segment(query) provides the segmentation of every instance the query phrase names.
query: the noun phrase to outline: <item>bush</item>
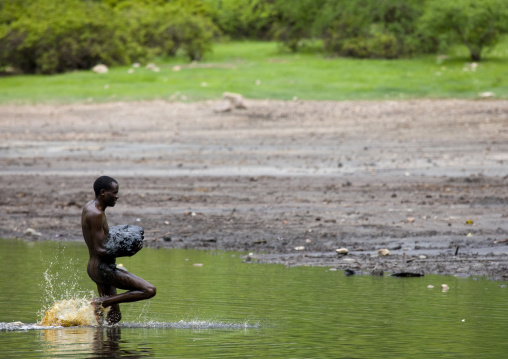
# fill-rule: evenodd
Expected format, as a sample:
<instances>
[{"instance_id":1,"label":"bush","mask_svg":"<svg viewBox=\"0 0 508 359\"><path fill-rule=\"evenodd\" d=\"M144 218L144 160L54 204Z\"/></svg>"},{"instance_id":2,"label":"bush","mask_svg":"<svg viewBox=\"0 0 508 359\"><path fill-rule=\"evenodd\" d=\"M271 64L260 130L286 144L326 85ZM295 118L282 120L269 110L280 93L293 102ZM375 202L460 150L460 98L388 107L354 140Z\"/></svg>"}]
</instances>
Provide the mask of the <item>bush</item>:
<instances>
[{"instance_id":1,"label":"bush","mask_svg":"<svg viewBox=\"0 0 508 359\"><path fill-rule=\"evenodd\" d=\"M100 62L109 65L129 63L131 50L136 49L136 45L121 30L121 23L115 20L111 9L99 3L74 0L64 0L56 2L49 0L39 0L29 5L23 15L2 29L0 33L0 58L3 64L8 64L17 68L26 73L39 73L48 74L62 72L75 69L88 69Z\"/></svg>"},{"instance_id":2,"label":"bush","mask_svg":"<svg viewBox=\"0 0 508 359\"><path fill-rule=\"evenodd\" d=\"M165 55L174 56L178 50L183 51L190 60L200 60L206 52L211 51L213 37L217 29L205 14L206 7L199 6L200 1L174 1L168 4L157 6L150 4L144 6L132 1L118 1L108 5L95 1L73 0L24 0L25 6L0 7L0 15L5 21L0 27L0 66L13 66L26 73L36 73L51 74L77 69L89 69L100 62L110 66L130 63L134 61L142 61L155 56Z\"/></svg>"},{"instance_id":3,"label":"bush","mask_svg":"<svg viewBox=\"0 0 508 359\"><path fill-rule=\"evenodd\" d=\"M324 7L320 17L316 22L317 29L322 32L326 51L338 55L362 58L386 58L390 59L410 55L417 52L427 52L435 48L435 42L418 32L416 23L423 11L422 2L417 0L401 0L395 1L384 0L380 1L364 0L333 1L329 0Z\"/></svg>"},{"instance_id":4,"label":"bush","mask_svg":"<svg viewBox=\"0 0 508 359\"><path fill-rule=\"evenodd\" d=\"M277 13L278 19L273 27L273 31L275 39L281 42L287 48L294 52L298 50L304 42L302 40L314 37L316 25L316 19L319 18L325 4L329 0L303 0L295 1L275 0L275 8Z\"/></svg>"},{"instance_id":5,"label":"bush","mask_svg":"<svg viewBox=\"0 0 508 359\"><path fill-rule=\"evenodd\" d=\"M219 1L213 0L205 0L210 4L210 8L213 9L212 18L222 33L233 39L266 39L270 38L273 23L277 18L277 13L276 8L272 1L268 0L223 0Z\"/></svg>"},{"instance_id":6,"label":"bush","mask_svg":"<svg viewBox=\"0 0 508 359\"><path fill-rule=\"evenodd\" d=\"M205 53L211 51L213 38L217 31L217 29L210 19L198 13L192 13L191 9L179 6L175 4L169 4L157 7L147 6L124 6L118 9L120 15L129 25L131 35L147 52L149 57L160 56L172 56L176 55L177 51L182 50L190 60L201 60Z\"/></svg>"},{"instance_id":7,"label":"bush","mask_svg":"<svg viewBox=\"0 0 508 359\"><path fill-rule=\"evenodd\" d=\"M345 56L359 58L381 58L392 59L398 57L397 40L394 35L382 29L380 29L376 26L372 26L371 32L368 36L348 38L342 41L340 49L336 49L335 53Z\"/></svg>"}]
</instances>

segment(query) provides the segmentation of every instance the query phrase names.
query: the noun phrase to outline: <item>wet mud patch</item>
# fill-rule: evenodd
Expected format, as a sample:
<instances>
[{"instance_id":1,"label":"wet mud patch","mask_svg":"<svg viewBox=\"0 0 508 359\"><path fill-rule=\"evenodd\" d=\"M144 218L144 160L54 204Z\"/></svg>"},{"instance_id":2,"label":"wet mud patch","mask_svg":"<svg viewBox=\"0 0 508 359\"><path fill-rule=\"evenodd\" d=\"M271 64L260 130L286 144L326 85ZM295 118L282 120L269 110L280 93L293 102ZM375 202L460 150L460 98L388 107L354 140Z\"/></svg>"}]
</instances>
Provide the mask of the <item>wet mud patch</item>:
<instances>
[{"instance_id":1,"label":"wet mud patch","mask_svg":"<svg viewBox=\"0 0 508 359\"><path fill-rule=\"evenodd\" d=\"M247 109L219 115L213 111L213 103L188 104L161 102L120 103L80 105L1 106L0 117L4 129L0 153L0 209L4 214L0 228L0 237L17 237L29 240L82 240L79 222L82 206L93 197L92 182L102 173L115 177L121 184L120 201L108 213L109 225L136 224L145 228L145 245L157 248L188 248L245 251L247 263L282 263L288 265L319 265L368 273L377 269L392 273L410 269L429 273L485 276L503 280L507 274L508 248L507 197L508 101L421 100L394 102L318 102L248 101ZM340 258L335 251L347 247L349 254ZM378 249L389 249L390 256L378 256Z\"/></svg>"}]
</instances>

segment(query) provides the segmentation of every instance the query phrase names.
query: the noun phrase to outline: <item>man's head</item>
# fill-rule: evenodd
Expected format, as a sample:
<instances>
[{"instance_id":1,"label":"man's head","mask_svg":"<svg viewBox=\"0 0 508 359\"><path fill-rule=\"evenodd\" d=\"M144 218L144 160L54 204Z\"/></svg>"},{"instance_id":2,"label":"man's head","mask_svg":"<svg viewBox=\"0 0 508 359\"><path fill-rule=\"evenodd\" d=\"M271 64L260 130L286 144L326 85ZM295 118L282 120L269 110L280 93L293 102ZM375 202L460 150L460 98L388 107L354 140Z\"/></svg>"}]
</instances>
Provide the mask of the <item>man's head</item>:
<instances>
[{"instance_id":1,"label":"man's head","mask_svg":"<svg viewBox=\"0 0 508 359\"><path fill-rule=\"evenodd\" d=\"M102 198L106 206L114 206L118 197L118 193L119 187L118 182L114 179L108 176L102 176L97 178L93 186L96 198Z\"/></svg>"}]
</instances>

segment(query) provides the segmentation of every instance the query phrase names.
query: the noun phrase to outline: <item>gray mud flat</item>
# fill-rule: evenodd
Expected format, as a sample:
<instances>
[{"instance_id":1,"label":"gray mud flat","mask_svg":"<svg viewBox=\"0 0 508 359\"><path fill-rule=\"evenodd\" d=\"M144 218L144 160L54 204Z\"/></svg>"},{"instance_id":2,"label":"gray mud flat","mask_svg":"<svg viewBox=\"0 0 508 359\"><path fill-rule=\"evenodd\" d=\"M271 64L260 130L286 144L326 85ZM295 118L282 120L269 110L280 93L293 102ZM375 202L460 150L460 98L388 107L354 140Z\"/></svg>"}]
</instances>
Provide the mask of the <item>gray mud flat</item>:
<instances>
[{"instance_id":1,"label":"gray mud flat","mask_svg":"<svg viewBox=\"0 0 508 359\"><path fill-rule=\"evenodd\" d=\"M384 271L486 276L497 279L508 279L508 101L420 100L397 102L315 102L249 101L248 109L219 114L213 112L214 103L187 104L163 102L121 103L74 105L0 106L0 162L2 169L0 184L0 237L18 237L33 240L82 240L79 224L82 206L93 197L92 182L102 173L115 177L120 183L120 201L106 212L110 226L127 223L141 225L145 230L145 245L160 248L183 248L237 250L252 253L244 258L247 263L282 263L286 265L318 265L367 273ZM338 248L348 248L349 254L341 257L334 252ZM34 228L41 236L25 234L27 228ZM377 251L386 248L391 256L378 256Z\"/></svg>"}]
</instances>

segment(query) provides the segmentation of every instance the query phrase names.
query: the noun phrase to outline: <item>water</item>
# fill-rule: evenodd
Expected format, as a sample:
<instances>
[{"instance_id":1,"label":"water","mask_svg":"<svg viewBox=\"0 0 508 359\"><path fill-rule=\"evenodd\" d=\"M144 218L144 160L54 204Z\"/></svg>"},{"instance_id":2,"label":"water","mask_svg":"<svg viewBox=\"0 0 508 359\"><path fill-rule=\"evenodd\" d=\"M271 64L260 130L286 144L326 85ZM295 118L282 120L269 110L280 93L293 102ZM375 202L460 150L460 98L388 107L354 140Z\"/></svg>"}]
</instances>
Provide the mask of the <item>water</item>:
<instances>
[{"instance_id":1,"label":"water","mask_svg":"<svg viewBox=\"0 0 508 359\"><path fill-rule=\"evenodd\" d=\"M287 358L508 358L508 345L505 332L508 327L507 303L508 290L503 283L483 279L428 276L421 278L406 278L359 276L347 277L340 271L308 267L287 268L280 265L246 264L238 253L156 249L145 248L133 257L118 259L126 268L157 286L157 296L149 301L122 305L123 320L119 327L63 327L50 328L38 326L43 311L59 300L71 298L91 298L95 287L86 275L87 249L80 243L37 242L33 243L15 240L0 240L0 345L2 358L140 358L217 358L262 357ZM439 288L444 282L451 288L444 293Z\"/></svg>"}]
</instances>

